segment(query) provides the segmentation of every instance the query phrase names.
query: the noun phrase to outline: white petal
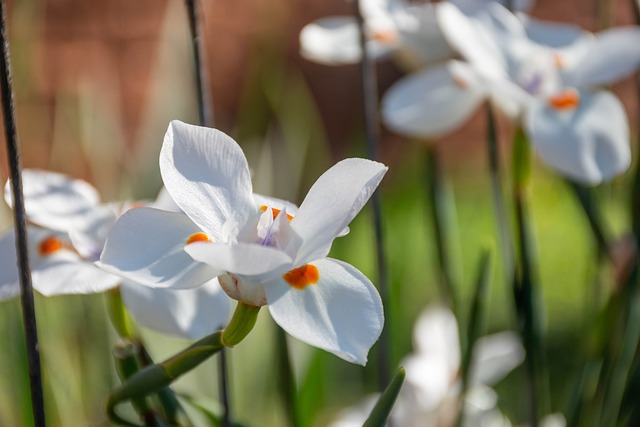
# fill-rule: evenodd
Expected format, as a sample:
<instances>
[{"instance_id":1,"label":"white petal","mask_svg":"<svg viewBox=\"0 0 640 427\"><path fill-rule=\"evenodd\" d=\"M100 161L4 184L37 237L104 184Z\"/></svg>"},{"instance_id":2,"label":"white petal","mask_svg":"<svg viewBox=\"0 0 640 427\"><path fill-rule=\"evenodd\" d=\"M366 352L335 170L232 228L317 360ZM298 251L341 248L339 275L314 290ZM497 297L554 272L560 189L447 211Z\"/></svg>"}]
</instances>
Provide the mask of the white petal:
<instances>
[{"instance_id":1,"label":"white petal","mask_svg":"<svg viewBox=\"0 0 640 427\"><path fill-rule=\"evenodd\" d=\"M282 279L275 280L264 285L269 310L274 320L287 332L294 337L311 345L330 352L347 361L366 365L368 351L378 338L382 330L384 319L382 303L376 289L366 277L351 265L333 259L323 259L312 263L318 268L319 280L316 284L311 284L300 290L294 288Z\"/></svg>"},{"instance_id":2,"label":"white petal","mask_svg":"<svg viewBox=\"0 0 640 427\"><path fill-rule=\"evenodd\" d=\"M335 420L330 423L328 427L362 427L371 413L380 396L379 394L378 394L368 396L357 404L344 410L340 411Z\"/></svg>"},{"instance_id":3,"label":"white petal","mask_svg":"<svg viewBox=\"0 0 640 427\"><path fill-rule=\"evenodd\" d=\"M93 262L98 260L103 249L107 237L110 231L117 219L117 214L121 206L106 205L102 204L93 209L91 221L87 222L86 226L81 229L73 229L68 232L73 247L84 260Z\"/></svg>"},{"instance_id":4,"label":"white petal","mask_svg":"<svg viewBox=\"0 0 640 427\"><path fill-rule=\"evenodd\" d=\"M566 420L561 413L555 413L545 416L540 422L540 427L566 427Z\"/></svg>"},{"instance_id":5,"label":"white petal","mask_svg":"<svg viewBox=\"0 0 640 427\"><path fill-rule=\"evenodd\" d=\"M496 2L505 7L506 7L509 3L514 11L526 11L530 10L533 4L533 0L512 0L509 2L506 0L449 0L450 3L454 4L462 10L464 11L471 10L476 10L482 7L486 7L488 3Z\"/></svg>"},{"instance_id":6,"label":"white petal","mask_svg":"<svg viewBox=\"0 0 640 427\"><path fill-rule=\"evenodd\" d=\"M498 21L492 20L497 17L490 14L488 9L482 10L482 14L474 19L464 15L460 10L450 3L443 3L437 10L438 20L443 33L453 48L487 77L506 77L506 65L501 45L499 44L515 34L507 34L507 28L497 27ZM510 20L512 24L517 22ZM502 34L496 34L499 30Z\"/></svg>"},{"instance_id":7,"label":"white petal","mask_svg":"<svg viewBox=\"0 0 640 427\"><path fill-rule=\"evenodd\" d=\"M578 87L601 85L612 83L640 69L640 28L636 27L612 29L598 34L589 47L588 53L569 70L567 70L566 79L567 84Z\"/></svg>"},{"instance_id":8,"label":"white petal","mask_svg":"<svg viewBox=\"0 0 640 427\"><path fill-rule=\"evenodd\" d=\"M436 10L442 3L429 3L417 4L402 8L393 15L395 22L396 20L398 30L402 38L400 46L401 52L421 66L427 65L453 57L454 53L441 30L437 21Z\"/></svg>"},{"instance_id":9,"label":"white petal","mask_svg":"<svg viewBox=\"0 0 640 427\"><path fill-rule=\"evenodd\" d=\"M43 295L48 296L70 294L88 294L99 293L117 286L121 279L98 268L91 263L80 260L65 250L42 258L39 263L34 263L32 270L33 287Z\"/></svg>"},{"instance_id":10,"label":"white petal","mask_svg":"<svg viewBox=\"0 0 640 427\"><path fill-rule=\"evenodd\" d=\"M334 239L340 235L362 208L379 184L388 168L380 163L363 159L351 158L339 162L323 174L312 186L291 223L293 229L302 240L295 262L296 266L321 258L327 255Z\"/></svg>"},{"instance_id":11,"label":"white petal","mask_svg":"<svg viewBox=\"0 0 640 427\"><path fill-rule=\"evenodd\" d=\"M245 243L223 244L214 243L193 243L185 247L185 251L194 259L213 266L216 270L253 278L266 278L271 279L291 269L292 260L285 252L271 247Z\"/></svg>"},{"instance_id":12,"label":"white petal","mask_svg":"<svg viewBox=\"0 0 640 427\"><path fill-rule=\"evenodd\" d=\"M416 408L423 413L435 410L439 407L446 398L450 392L452 382L452 378L449 366L449 361L442 358L438 355L412 354L402 360L401 365L406 369L406 383L403 387L402 395L404 402L407 406Z\"/></svg>"},{"instance_id":13,"label":"white petal","mask_svg":"<svg viewBox=\"0 0 640 427\"><path fill-rule=\"evenodd\" d=\"M417 138L429 138L441 136L454 130L464 123L486 97L486 89L473 70L468 64L458 61L449 61L448 63L424 70L401 79L388 90L383 97L381 109L384 123L390 129L400 134Z\"/></svg>"},{"instance_id":14,"label":"white petal","mask_svg":"<svg viewBox=\"0 0 640 427\"><path fill-rule=\"evenodd\" d=\"M543 46L551 47L557 49L566 48L576 44L581 44L583 41L592 39L592 35L578 26L562 23L541 20L533 18L528 15L521 14L519 17L524 26L528 38L532 41Z\"/></svg>"},{"instance_id":15,"label":"white petal","mask_svg":"<svg viewBox=\"0 0 640 427\"><path fill-rule=\"evenodd\" d=\"M69 240L66 235L34 227L27 227L30 263L33 288L45 296L68 294L87 294L98 293L117 286L119 278L98 269L91 264L80 259L76 253L65 248L60 249L48 255L39 254L39 245L45 238L54 237L68 246ZM19 293L18 271L14 235L12 230L0 239L0 255L2 259L0 278L0 299L8 298Z\"/></svg>"},{"instance_id":16,"label":"white petal","mask_svg":"<svg viewBox=\"0 0 640 427\"><path fill-rule=\"evenodd\" d=\"M154 202L149 206L151 207L162 210L173 212L182 212L178 206L173 200L164 186L163 186L159 192Z\"/></svg>"},{"instance_id":17,"label":"white petal","mask_svg":"<svg viewBox=\"0 0 640 427\"><path fill-rule=\"evenodd\" d=\"M71 178L62 174L46 171L25 169L22 174L23 188L26 214L31 222L55 230L66 231L85 227L93 218L93 211L99 202L99 196L94 188L85 181ZM10 184L8 181L5 190L5 199L9 205L13 203Z\"/></svg>"},{"instance_id":18,"label":"white petal","mask_svg":"<svg viewBox=\"0 0 640 427\"><path fill-rule=\"evenodd\" d=\"M327 65L338 65L355 64L361 60L361 53L358 28L355 19L351 17L334 16L322 18L304 27L301 32L299 40L302 56L312 61ZM370 40L367 44L367 49L373 58L379 58L391 53L396 45Z\"/></svg>"},{"instance_id":19,"label":"white petal","mask_svg":"<svg viewBox=\"0 0 640 427\"><path fill-rule=\"evenodd\" d=\"M17 264L16 249L15 234L12 229L1 236L0 239L0 301L12 298L20 293L19 281Z\"/></svg>"},{"instance_id":20,"label":"white petal","mask_svg":"<svg viewBox=\"0 0 640 427\"><path fill-rule=\"evenodd\" d=\"M130 280L154 287L193 288L217 276L219 272L205 264L196 262L184 251L185 244L191 235L201 231L185 214L157 210L152 208L137 208L125 212L113 227L107 240L98 265L102 269Z\"/></svg>"},{"instance_id":21,"label":"white petal","mask_svg":"<svg viewBox=\"0 0 640 427\"><path fill-rule=\"evenodd\" d=\"M165 136L160 156L160 167L163 180L168 192L177 205L204 231L217 240L221 240L223 236L223 226L230 221L235 222L241 228L249 216L256 211L253 200L249 169L244 155L238 144L231 138L219 130L190 125L177 121L172 121Z\"/></svg>"},{"instance_id":22,"label":"white petal","mask_svg":"<svg viewBox=\"0 0 640 427\"><path fill-rule=\"evenodd\" d=\"M525 352L518 336L511 332L503 332L479 338L474 345L471 368L471 376L470 381L473 383L479 383L487 385L492 385L498 382L512 370L523 362L525 356Z\"/></svg>"},{"instance_id":23,"label":"white petal","mask_svg":"<svg viewBox=\"0 0 640 427\"><path fill-rule=\"evenodd\" d=\"M609 92L602 91L595 93L580 92L581 99L578 108L567 110L560 110L550 107L546 101L542 100L532 105L526 116L525 125L530 138L541 158L560 173L579 182L593 185L609 180L626 171L630 164L631 158L629 143L629 130L625 111L619 100Z\"/></svg>"},{"instance_id":24,"label":"white petal","mask_svg":"<svg viewBox=\"0 0 640 427\"><path fill-rule=\"evenodd\" d=\"M227 323L230 311L230 300L220 287L216 279L194 289L155 289L132 282L124 281L121 286L122 297L126 306L138 323L155 331L188 339L199 339L223 327Z\"/></svg>"},{"instance_id":25,"label":"white petal","mask_svg":"<svg viewBox=\"0 0 640 427\"><path fill-rule=\"evenodd\" d=\"M437 360L446 361L446 365L442 367L448 374L449 379L453 377L459 369L460 363L460 349L457 320L450 310L440 307L434 307L426 310L419 317L414 327L413 335L415 352L423 357L434 358Z\"/></svg>"}]
</instances>

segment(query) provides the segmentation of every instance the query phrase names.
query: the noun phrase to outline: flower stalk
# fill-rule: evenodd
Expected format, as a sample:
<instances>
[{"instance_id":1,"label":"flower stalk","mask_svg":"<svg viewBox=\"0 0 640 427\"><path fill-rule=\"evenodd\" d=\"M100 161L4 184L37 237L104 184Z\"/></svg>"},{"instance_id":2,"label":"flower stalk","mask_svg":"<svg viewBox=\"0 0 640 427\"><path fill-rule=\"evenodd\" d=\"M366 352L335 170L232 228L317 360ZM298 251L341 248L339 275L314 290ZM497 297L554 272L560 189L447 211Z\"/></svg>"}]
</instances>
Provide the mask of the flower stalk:
<instances>
[{"instance_id":1,"label":"flower stalk","mask_svg":"<svg viewBox=\"0 0 640 427\"><path fill-rule=\"evenodd\" d=\"M522 128L518 128L514 136L513 155L513 194L516 213L516 231L518 242L518 257L516 269L513 281L513 289L520 330L526 353L525 363L527 378L530 426L535 427L539 424L538 414L540 403L542 382L542 363L543 355L539 315L540 311L538 297L539 287L536 276L533 243L533 233L530 222L528 206L528 197L531 174L531 152L529 144Z\"/></svg>"},{"instance_id":2,"label":"flower stalk","mask_svg":"<svg viewBox=\"0 0 640 427\"><path fill-rule=\"evenodd\" d=\"M136 332L133 321L125 307L119 286L106 292L107 302L107 308L111 322L122 341L116 345L113 352L116 363L116 368L123 383L136 372L143 368L153 365L153 361L147 351L142 340ZM173 425L188 426L192 425L172 390L168 386L157 391L158 400L165 419ZM147 425L161 425L156 415L149 415L150 411L144 399L132 399L133 406Z\"/></svg>"},{"instance_id":3,"label":"flower stalk","mask_svg":"<svg viewBox=\"0 0 640 427\"><path fill-rule=\"evenodd\" d=\"M260 307L252 306L239 301L232 318L222 335L221 340L224 346L229 347L233 347L242 341L254 327L256 322Z\"/></svg>"},{"instance_id":4,"label":"flower stalk","mask_svg":"<svg viewBox=\"0 0 640 427\"><path fill-rule=\"evenodd\" d=\"M209 127L213 127L213 108L209 90L208 75L202 43L200 20L201 12L199 5L198 0L186 0L190 32L192 41L193 58L195 71L196 91L198 106L198 115L200 125ZM225 427L232 425L230 417L231 409L228 381L228 371L226 355L224 349L219 352L218 371L219 391L224 409L222 424Z\"/></svg>"},{"instance_id":5,"label":"flower stalk","mask_svg":"<svg viewBox=\"0 0 640 427\"><path fill-rule=\"evenodd\" d=\"M26 219L22 187L20 155L15 114L10 66L10 51L6 19L5 2L0 0L0 42L3 51L0 57L0 85L6 142L9 162L11 187L13 196L13 207L17 258L18 262L22 309L26 340L32 412L35 427L45 427L45 416L41 366L38 341L33 292L27 242Z\"/></svg>"},{"instance_id":6,"label":"flower stalk","mask_svg":"<svg viewBox=\"0 0 640 427\"><path fill-rule=\"evenodd\" d=\"M201 339L177 354L162 362L148 366L134 373L128 378L126 382L112 392L107 403L107 413L111 421L124 425L131 426L137 425L120 417L115 410L117 405L128 400L141 399L152 393L158 393L167 387L178 378L196 367L226 347L233 347L242 341L254 327L260 308L239 303L227 328L216 332Z\"/></svg>"},{"instance_id":7,"label":"flower stalk","mask_svg":"<svg viewBox=\"0 0 640 427\"><path fill-rule=\"evenodd\" d=\"M502 187L502 175L500 165L499 147L496 122L494 109L490 102L486 102L486 107L487 129L487 151L489 163L489 171L492 195L492 200L494 207L498 236L502 257L502 262L505 279L507 283L511 281L514 273L514 257L513 238L509 221L506 212Z\"/></svg>"},{"instance_id":8,"label":"flower stalk","mask_svg":"<svg viewBox=\"0 0 640 427\"><path fill-rule=\"evenodd\" d=\"M431 214L432 225L435 238L440 276L439 281L441 288L441 293L446 303L456 312L457 302L455 268L453 264L450 234L451 227L450 220L453 215L448 190L443 180L437 149L433 144L427 143L426 148L426 163L427 183Z\"/></svg>"},{"instance_id":9,"label":"flower stalk","mask_svg":"<svg viewBox=\"0 0 640 427\"><path fill-rule=\"evenodd\" d=\"M137 357L139 351L135 342L128 340L122 340L116 344L113 350L113 355L115 360L116 370L122 381L125 381L137 372L140 368ZM133 398L131 402L135 410L144 422L145 426L159 426L161 425L155 414L144 397L142 398Z\"/></svg>"},{"instance_id":10,"label":"flower stalk","mask_svg":"<svg viewBox=\"0 0 640 427\"><path fill-rule=\"evenodd\" d=\"M378 111L378 99L377 80L375 62L367 50L368 37L360 4L360 0L353 0L353 12L358 25L360 50L362 54L360 64L360 70L364 119L365 140L368 158L377 161L379 157L380 137L380 121ZM376 258L378 287L384 307L390 307L389 300L389 284L387 263L384 242L382 204L379 189L372 194L371 198L376 246ZM379 388L383 389L389 381L391 350L390 338L388 334L390 328L388 324L383 330L379 340L378 364L379 368L378 376ZM388 322L389 316L385 316Z\"/></svg>"},{"instance_id":11,"label":"flower stalk","mask_svg":"<svg viewBox=\"0 0 640 427\"><path fill-rule=\"evenodd\" d=\"M106 291L106 302L108 314L112 324L119 336L124 339L135 340L136 336L135 330L132 319L126 310L123 302L119 287Z\"/></svg>"}]
</instances>

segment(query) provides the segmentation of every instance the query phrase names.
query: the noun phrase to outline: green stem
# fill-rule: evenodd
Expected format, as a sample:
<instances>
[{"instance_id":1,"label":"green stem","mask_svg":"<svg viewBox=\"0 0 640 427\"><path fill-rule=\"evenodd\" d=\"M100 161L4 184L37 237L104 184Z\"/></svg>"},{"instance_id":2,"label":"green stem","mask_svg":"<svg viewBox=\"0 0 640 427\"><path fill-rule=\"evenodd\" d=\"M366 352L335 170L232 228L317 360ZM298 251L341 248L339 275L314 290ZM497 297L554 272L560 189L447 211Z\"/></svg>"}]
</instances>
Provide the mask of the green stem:
<instances>
[{"instance_id":1,"label":"green stem","mask_svg":"<svg viewBox=\"0 0 640 427\"><path fill-rule=\"evenodd\" d=\"M243 340L253 328L256 322L260 307L252 306L239 301L230 322L223 332L221 340L225 347L233 347Z\"/></svg>"},{"instance_id":2,"label":"green stem","mask_svg":"<svg viewBox=\"0 0 640 427\"><path fill-rule=\"evenodd\" d=\"M367 48L368 35L361 9L361 0L353 0L353 11L358 27L359 41L362 57L360 64L360 82L362 86L362 104L364 115L364 129L367 154L368 158L375 161L379 160L380 134L380 121L378 109L378 93L375 61ZM381 193L378 188L372 195L370 201L373 213L373 223L375 242L378 287L383 304L385 312L389 309L390 293L388 266L385 248L383 228L383 215ZM388 383L389 379L391 359L391 342L389 320L390 316L386 315L387 325L383 330L378 342L378 382L380 390Z\"/></svg>"},{"instance_id":3,"label":"green stem","mask_svg":"<svg viewBox=\"0 0 640 427\"><path fill-rule=\"evenodd\" d=\"M119 336L127 342L133 343L136 351L137 370L154 364L147 351L142 340L136 331L133 320L127 311L124 305L119 287L111 290L107 291L106 296L107 309L111 322ZM166 387L157 392L161 408L167 421L175 425L186 426L190 426L191 423L179 402L170 388ZM124 380L133 374L131 372Z\"/></svg>"},{"instance_id":4,"label":"green stem","mask_svg":"<svg viewBox=\"0 0 640 427\"><path fill-rule=\"evenodd\" d=\"M487 103L487 151L489 163L489 171L494 209L496 220L496 225L502 257L502 261L505 281L506 280L508 284L512 280L514 272L514 257L513 238L504 202L504 197L502 187L502 175L500 165L500 161L498 139L494 112L491 103Z\"/></svg>"},{"instance_id":5,"label":"green stem","mask_svg":"<svg viewBox=\"0 0 640 427\"><path fill-rule=\"evenodd\" d=\"M534 427L538 425L538 415L540 400L543 396L542 387L544 383L544 355L541 336L539 299L538 294L539 290L533 245L534 240L529 215L528 200L531 172L531 154L529 144L522 130L518 129L515 134L513 150L513 195L516 214L516 232L518 240L518 259L513 284L515 302L521 334L526 352L525 366L527 377L530 425Z\"/></svg>"},{"instance_id":6,"label":"green stem","mask_svg":"<svg viewBox=\"0 0 640 427\"><path fill-rule=\"evenodd\" d=\"M137 360L138 350L136 343L128 340L122 340L114 347L113 354L118 374L123 382L139 371L140 367ZM136 397L131 400L132 405L140 417L144 422L145 426L152 426L156 427L160 425L160 422L144 397Z\"/></svg>"},{"instance_id":7,"label":"green stem","mask_svg":"<svg viewBox=\"0 0 640 427\"><path fill-rule=\"evenodd\" d=\"M477 272L475 291L470 313L467 329L466 343L460 348L463 348L462 371L462 389L460 394L463 402L469 385L470 370L475 343L484 331L484 321L483 317L485 310L485 305L491 279L491 250L485 250L481 256ZM462 426L464 411L464 404L462 403L458 415L457 426Z\"/></svg>"},{"instance_id":8,"label":"green stem","mask_svg":"<svg viewBox=\"0 0 640 427\"><path fill-rule=\"evenodd\" d=\"M221 350L225 347L233 347L242 341L254 327L260 307L251 306L239 301L231 321L226 329L214 333L201 339L177 354L161 363L150 365L136 372L123 384L112 392L107 403L107 413L110 419L114 422L130 426L136 425L120 417L115 410L117 405L128 400L143 397L151 393L155 393L167 387L180 376L190 371Z\"/></svg>"},{"instance_id":9,"label":"green stem","mask_svg":"<svg viewBox=\"0 0 640 427\"><path fill-rule=\"evenodd\" d=\"M593 236L596 241L598 249L598 254L602 257L606 257L611 260L607 235L601 219L601 215L594 200L594 195L590 188L587 188L575 182L567 180L582 208L588 220Z\"/></svg>"},{"instance_id":10,"label":"green stem","mask_svg":"<svg viewBox=\"0 0 640 427\"><path fill-rule=\"evenodd\" d=\"M133 322L124 305L119 286L110 290L105 293L106 297L107 310L112 324L119 336L124 339L128 339L134 341L138 339Z\"/></svg>"},{"instance_id":11,"label":"green stem","mask_svg":"<svg viewBox=\"0 0 640 427\"><path fill-rule=\"evenodd\" d=\"M285 333L281 328L277 328L277 344L278 372L279 370L278 381L279 389L286 408L289 426L294 427L298 427L300 424L298 416L296 385L293 370L291 364L288 346Z\"/></svg>"},{"instance_id":12,"label":"green stem","mask_svg":"<svg viewBox=\"0 0 640 427\"><path fill-rule=\"evenodd\" d=\"M638 274L637 268L633 275L633 282L626 290L627 296L623 298L627 302L626 309L623 309L624 322L623 323L624 327L619 354L613 359L611 377L607 388L607 392L603 412L601 426L611 426L618 425L620 412L625 394L626 386L631 375L640 338L640 288L637 286Z\"/></svg>"},{"instance_id":13,"label":"green stem","mask_svg":"<svg viewBox=\"0 0 640 427\"><path fill-rule=\"evenodd\" d=\"M440 277L441 292L447 304L456 312L456 305L457 301L454 274L455 270L452 265L452 260L450 242L450 222L452 214L450 207L450 197L444 184L438 157L435 146L431 144L427 144L426 157L426 162L427 182L430 205L432 224L436 245Z\"/></svg>"},{"instance_id":14,"label":"green stem","mask_svg":"<svg viewBox=\"0 0 640 427\"><path fill-rule=\"evenodd\" d=\"M130 399L138 399L167 387L180 376L194 368L212 356L225 346L222 342L223 331L219 331L198 341L176 355L161 363L148 366L136 372L123 384L112 392L107 403L107 412L111 421L134 427L136 425L121 418L115 411L117 405Z\"/></svg>"}]
</instances>

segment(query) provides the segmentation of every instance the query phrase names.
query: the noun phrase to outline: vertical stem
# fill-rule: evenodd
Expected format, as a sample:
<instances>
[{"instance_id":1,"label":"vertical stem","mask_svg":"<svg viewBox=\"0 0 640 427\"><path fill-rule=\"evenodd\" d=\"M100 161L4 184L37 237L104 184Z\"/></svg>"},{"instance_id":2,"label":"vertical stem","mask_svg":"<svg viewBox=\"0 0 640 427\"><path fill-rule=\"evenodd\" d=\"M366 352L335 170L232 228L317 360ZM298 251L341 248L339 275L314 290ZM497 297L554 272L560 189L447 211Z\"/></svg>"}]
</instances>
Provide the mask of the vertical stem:
<instances>
[{"instance_id":1,"label":"vertical stem","mask_svg":"<svg viewBox=\"0 0 640 427\"><path fill-rule=\"evenodd\" d=\"M514 255L513 238L510 225L506 213L502 188L502 176L500 166L500 161L498 140L495 117L492 104L487 103L487 150L489 162L489 168L493 203L496 217L498 235L500 247L502 255L502 261L505 280L509 283L512 279L514 272Z\"/></svg>"},{"instance_id":2,"label":"vertical stem","mask_svg":"<svg viewBox=\"0 0 640 427\"><path fill-rule=\"evenodd\" d=\"M426 160L427 186L428 190L433 230L435 237L440 277L439 278L439 283L441 287L441 292L447 304L452 307L452 309L456 314L457 304L456 288L452 263L449 233L449 211L448 207L449 203L443 178L437 151L437 147L432 144L428 143L426 147Z\"/></svg>"},{"instance_id":3,"label":"vertical stem","mask_svg":"<svg viewBox=\"0 0 640 427\"><path fill-rule=\"evenodd\" d=\"M300 425L298 417L297 404L296 383L295 385L294 375L290 361L290 355L288 349L285 332L281 328L277 328L277 346L278 380L280 383L279 390L281 391L285 406L290 427L297 427Z\"/></svg>"},{"instance_id":4,"label":"vertical stem","mask_svg":"<svg viewBox=\"0 0 640 427\"><path fill-rule=\"evenodd\" d=\"M360 0L353 0L354 14L358 24L361 51L362 55L360 66L366 147L368 156L372 160L378 160L378 154L380 142L380 130L379 126L377 81L375 64L366 47L367 37L364 19L360 7ZM379 285L379 289L385 310L389 308L389 296L388 273L384 245L382 209L380 193L377 189L371 197L371 201L373 210L374 228L376 243L377 277ZM386 316L387 324L383 330L379 340L379 373L378 378L380 391L384 389L389 382L390 368L389 316Z\"/></svg>"},{"instance_id":5,"label":"vertical stem","mask_svg":"<svg viewBox=\"0 0 640 427\"><path fill-rule=\"evenodd\" d=\"M204 54L201 42L200 17L200 12L198 0L186 0L188 11L189 26L191 35L195 69L196 88L198 101L198 105L199 123L203 126L213 127L213 114L211 101L208 89L208 79L207 68L204 59Z\"/></svg>"},{"instance_id":6,"label":"vertical stem","mask_svg":"<svg viewBox=\"0 0 640 427\"><path fill-rule=\"evenodd\" d=\"M16 238L16 246L21 292L21 300L27 348L31 401L35 427L45 426L45 415L42 382L42 378L33 292L28 253L25 208L22 187L20 158L14 108L10 66L10 53L4 0L0 0L0 41L3 50L0 64L2 101L4 122L13 198L13 208Z\"/></svg>"},{"instance_id":7,"label":"vertical stem","mask_svg":"<svg viewBox=\"0 0 640 427\"><path fill-rule=\"evenodd\" d=\"M637 146L639 141L636 141L636 148L635 171L631 199L631 217L634 235L636 239L636 244L640 243L640 152ZM637 72L635 77L636 81L636 103L637 113L636 120L640 126L640 72ZM636 24L640 26L640 0L631 0L635 18ZM636 134L637 136L640 129L636 129Z\"/></svg>"},{"instance_id":8,"label":"vertical stem","mask_svg":"<svg viewBox=\"0 0 640 427\"><path fill-rule=\"evenodd\" d=\"M572 181L566 181L571 187L586 215L594 238L595 238L597 244L598 254L601 257L611 257L607 236L601 218L601 216L596 204L593 199L593 192L591 189Z\"/></svg>"},{"instance_id":9,"label":"vertical stem","mask_svg":"<svg viewBox=\"0 0 640 427\"><path fill-rule=\"evenodd\" d=\"M200 125L211 127L213 124L213 114L212 105L208 89L209 87L207 79L208 74L201 42L200 15L200 9L198 4L198 0L186 0L193 50L198 109L199 119ZM219 353L218 364L219 392L224 410L222 422L223 427L231 427L231 402L229 390L228 369L228 365L226 349L221 349Z\"/></svg>"},{"instance_id":10,"label":"vertical stem","mask_svg":"<svg viewBox=\"0 0 640 427\"><path fill-rule=\"evenodd\" d=\"M529 398L530 425L534 427L538 425L538 413L539 407L546 391L546 382L544 370L544 353L541 336L539 298L539 286L535 264L535 255L533 247L533 233L529 216L528 202L531 168L531 154L529 144L522 130L518 128L516 132L513 149L513 173L514 189L513 193L516 215L516 227L518 243L518 260L513 282L513 288L520 329L526 352L525 367L526 367Z\"/></svg>"}]
</instances>

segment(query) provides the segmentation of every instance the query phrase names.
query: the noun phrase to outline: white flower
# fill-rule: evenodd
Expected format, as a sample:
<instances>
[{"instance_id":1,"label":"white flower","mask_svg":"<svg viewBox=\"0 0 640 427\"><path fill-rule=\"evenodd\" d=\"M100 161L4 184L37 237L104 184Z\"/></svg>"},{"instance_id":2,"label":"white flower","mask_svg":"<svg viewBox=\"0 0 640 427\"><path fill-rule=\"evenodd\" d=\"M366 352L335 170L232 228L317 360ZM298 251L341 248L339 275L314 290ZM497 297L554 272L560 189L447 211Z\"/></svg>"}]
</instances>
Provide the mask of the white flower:
<instances>
[{"instance_id":1,"label":"white flower","mask_svg":"<svg viewBox=\"0 0 640 427\"><path fill-rule=\"evenodd\" d=\"M369 55L377 60L395 54L408 65L422 65L450 58L454 53L446 41L436 21L436 11L440 7L439 3L410 4L402 0L365 0L360 2L367 38L366 44ZM354 16L332 16L319 19L304 27L299 38L301 55L309 60L327 65L342 65L358 63L361 59L361 51L358 26Z\"/></svg>"},{"instance_id":2,"label":"white flower","mask_svg":"<svg viewBox=\"0 0 640 427\"><path fill-rule=\"evenodd\" d=\"M267 305L274 320L291 335L314 346L329 351L350 362L365 364L368 351L380 334L383 323L382 305L376 289L366 277L351 265L326 257L335 238L345 233L345 228L365 204L387 170L381 163L360 159L348 159L338 163L316 181L299 209L287 202L253 195L247 160L238 144L222 132L174 121L169 126L160 155L160 167L165 186L183 214L141 208L125 213L114 227L108 239L99 265L109 271L151 286L190 288L216 275L230 297L254 306Z\"/></svg>"},{"instance_id":3,"label":"white flower","mask_svg":"<svg viewBox=\"0 0 640 427\"><path fill-rule=\"evenodd\" d=\"M460 395L460 366L461 358L457 322L452 312L443 308L429 308L420 316L414 328L414 353L406 357L400 364L406 369L406 380L391 415L394 425L408 427L453 426L458 416ZM509 427L509 423L496 407L497 397L494 391L488 386L497 382L524 360L524 350L517 336L509 331L480 338L474 346L467 394L463 396L464 408L463 426L472 427ZM377 398L371 397L356 407L348 409L331 427L346 427L360 425L366 420Z\"/></svg>"},{"instance_id":4,"label":"white flower","mask_svg":"<svg viewBox=\"0 0 640 427\"><path fill-rule=\"evenodd\" d=\"M443 2L425 2L421 4L411 3L404 0L360 0L360 6L368 39L366 44L368 52L373 58L383 58L392 54L398 54L407 65L425 65L451 58L455 53L447 42L437 19L437 12ZM323 17L305 26L301 32L299 39L301 55L309 60L327 65L342 65L358 63L361 59L361 51L358 25L353 15ZM467 13L472 13L476 10L496 0L449 0ZM516 10L527 10L532 2L528 0L517 0L514 5Z\"/></svg>"},{"instance_id":5,"label":"white flower","mask_svg":"<svg viewBox=\"0 0 640 427\"><path fill-rule=\"evenodd\" d=\"M636 48L640 39L640 28L636 27L609 30L594 36L573 26L536 21L523 15L514 15L495 2L478 8L466 15L450 3L443 3L437 13L440 27L451 45L467 62L453 61L413 74L398 82L385 94L382 105L383 119L389 128L399 133L414 137L437 137L452 131L462 124L482 102L489 98L509 116L522 121L525 130L542 159L559 172L581 183L594 184L611 179L626 170L630 163L629 134L627 119L620 101L608 91L597 89L599 85L611 83L640 67L640 51Z\"/></svg>"},{"instance_id":6,"label":"white flower","mask_svg":"<svg viewBox=\"0 0 640 427\"><path fill-rule=\"evenodd\" d=\"M229 316L229 301L216 282L212 281L197 290L180 291L148 289L97 268L93 263L99 259L107 234L121 212L136 204L101 204L96 190L85 181L72 179L62 174L27 169L23 173L23 184L26 214L33 225L28 226L28 234L33 287L44 296L99 293L120 285L121 294L126 306L140 324L163 333L189 338L199 338L210 333L224 324ZM19 293L14 234L12 230L0 238L0 299L9 298ZM171 202L162 194L153 205L171 210ZM11 190L8 184L5 188L5 199L11 204Z\"/></svg>"}]
</instances>

